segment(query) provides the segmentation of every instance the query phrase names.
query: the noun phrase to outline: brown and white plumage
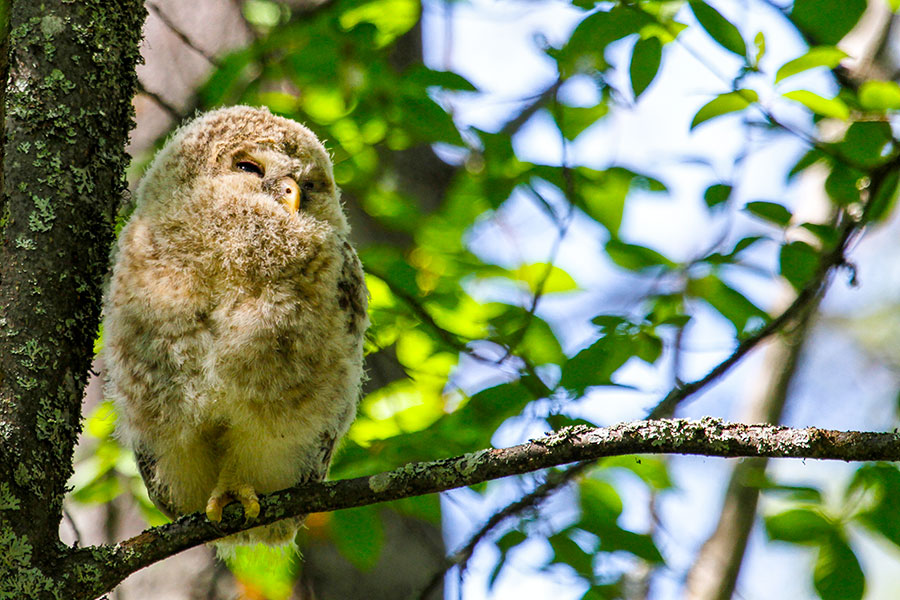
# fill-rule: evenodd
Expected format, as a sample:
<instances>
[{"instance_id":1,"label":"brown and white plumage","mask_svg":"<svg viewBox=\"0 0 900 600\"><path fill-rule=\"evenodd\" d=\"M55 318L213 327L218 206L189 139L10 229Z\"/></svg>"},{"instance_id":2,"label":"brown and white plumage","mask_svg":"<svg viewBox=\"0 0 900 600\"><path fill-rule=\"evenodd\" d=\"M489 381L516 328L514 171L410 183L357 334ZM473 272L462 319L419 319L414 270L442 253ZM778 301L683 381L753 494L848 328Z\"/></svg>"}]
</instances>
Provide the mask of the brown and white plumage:
<instances>
[{"instance_id":1,"label":"brown and white plumage","mask_svg":"<svg viewBox=\"0 0 900 600\"><path fill-rule=\"evenodd\" d=\"M259 511L256 495L325 477L334 445L346 431L355 415L362 370L362 337L367 326L365 289L360 262L347 240L349 231L324 147L306 127L261 109L239 106L208 112L178 130L156 157L137 190L135 211L120 234L111 283L105 300L104 353L108 376L107 390L120 412L120 436L133 448L152 499L169 516L205 509L211 520L221 519L221 509L233 499L241 502L249 519ZM292 539L299 522L294 519L255 529L228 541L281 543Z\"/></svg>"}]
</instances>

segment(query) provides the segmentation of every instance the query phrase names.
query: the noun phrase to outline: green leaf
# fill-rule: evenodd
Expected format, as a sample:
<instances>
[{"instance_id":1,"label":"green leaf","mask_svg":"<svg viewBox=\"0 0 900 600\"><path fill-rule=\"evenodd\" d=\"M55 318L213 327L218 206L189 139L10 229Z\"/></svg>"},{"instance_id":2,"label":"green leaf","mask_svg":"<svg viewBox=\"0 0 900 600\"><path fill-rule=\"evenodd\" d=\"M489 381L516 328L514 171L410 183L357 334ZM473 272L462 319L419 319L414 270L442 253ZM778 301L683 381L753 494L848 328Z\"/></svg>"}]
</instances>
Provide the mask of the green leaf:
<instances>
[{"instance_id":1,"label":"green leaf","mask_svg":"<svg viewBox=\"0 0 900 600\"><path fill-rule=\"evenodd\" d=\"M793 6L790 17L794 24L812 38L813 42L818 45L835 45L855 26L865 10L867 5L867 0L795 0Z\"/></svg>"},{"instance_id":2,"label":"green leaf","mask_svg":"<svg viewBox=\"0 0 900 600\"><path fill-rule=\"evenodd\" d=\"M270 600L288 600L292 595L292 588L296 580L299 562L295 555L280 548L269 547L259 544L255 546L239 546L234 549L234 555L229 557L226 561L228 567L239 581L251 582L258 595Z\"/></svg>"},{"instance_id":3,"label":"green leaf","mask_svg":"<svg viewBox=\"0 0 900 600\"><path fill-rule=\"evenodd\" d=\"M606 228L615 237L620 227L627 197L632 190L644 190L652 192L665 192L667 187L657 180L621 167L614 167L601 171L581 167L574 170L576 178L576 187L583 203L582 207L588 215ZM559 185L565 185L563 181Z\"/></svg>"},{"instance_id":4,"label":"green leaf","mask_svg":"<svg viewBox=\"0 0 900 600\"><path fill-rule=\"evenodd\" d=\"M551 328L544 320L537 316L529 313L522 307L505 305L505 310L489 321L494 334L492 340L502 345L510 347L513 352L524 356L535 364L562 364L566 359L559 342Z\"/></svg>"},{"instance_id":5,"label":"green leaf","mask_svg":"<svg viewBox=\"0 0 900 600\"><path fill-rule=\"evenodd\" d=\"M339 14L339 22L341 27L347 30L353 29L361 24L373 24L377 30L375 41L379 47L385 46L398 37L405 33L417 23L421 9L419 2L415 0L375 0L371 2L362 2Z\"/></svg>"},{"instance_id":6,"label":"green leaf","mask_svg":"<svg viewBox=\"0 0 900 600\"><path fill-rule=\"evenodd\" d=\"M783 94L784 97L804 105L813 112L822 116L844 120L849 119L849 109L843 101L836 97L831 99L827 99L807 90L797 90Z\"/></svg>"},{"instance_id":7,"label":"green leaf","mask_svg":"<svg viewBox=\"0 0 900 600\"><path fill-rule=\"evenodd\" d=\"M605 458L602 463L603 468L616 468L625 469L632 472L653 490L660 491L673 488L673 484L668 472L667 462L657 457L647 455L635 456L624 455Z\"/></svg>"},{"instance_id":8,"label":"green leaf","mask_svg":"<svg viewBox=\"0 0 900 600\"><path fill-rule=\"evenodd\" d=\"M855 519L869 530L882 536L896 546L900 547L900 472L895 464L883 463L862 465L857 471L848 487L848 493L860 489L871 491L871 499L868 506L855 515Z\"/></svg>"},{"instance_id":9,"label":"green leaf","mask_svg":"<svg viewBox=\"0 0 900 600\"><path fill-rule=\"evenodd\" d=\"M792 213L787 208L780 204L772 202L762 201L748 202L744 210L756 216L782 227L786 227L789 223L792 217Z\"/></svg>"},{"instance_id":10,"label":"green leaf","mask_svg":"<svg viewBox=\"0 0 900 600\"><path fill-rule=\"evenodd\" d=\"M765 521L766 531L769 539L783 541L798 544L818 544L835 534L835 525L818 511L804 508L798 508L785 511L776 515L766 516Z\"/></svg>"},{"instance_id":11,"label":"green leaf","mask_svg":"<svg viewBox=\"0 0 900 600\"><path fill-rule=\"evenodd\" d=\"M610 239L605 246L606 252L612 261L619 266L632 271L641 271L645 269L660 267L672 268L677 265L665 256L650 248L634 244L628 244L617 239Z\"/></svg>"},{"instance_id":12,"label":"green leaf","mask_svg":"<svg viewBox=\"0 0 900 600\"><path fill-rule=\"evenodd\" d=\"M754 91L750 89L741 89L734 91L722 94L713 99L698 110L691 123L690 128L692 130L701 124L713 118L726 114L743 110L759 100L758 94Z\"/></svg>"},{"instance_id":13,"label":"green leaf","mask_svg":"<svg viewBox=\"0 0 900 600\"><path fill-rule=\"evenodd\" d=\"M605 49L611 43L629 35L639 33L643 27L655 23L652 16L640 10L633 10L629 7L617 6L608 11L600 10L589 15L578 24L566 44L556 57L563 75L568 76L575 73L593 70L605 70L608 66L604 56Z\"/></svg>"},{"instance_id":14,"label":"green leaf","mask_svg":"<svg viewBox=\"0 0 900 600\"><path fill-rule=\"evenodd\" d=\"M592 580L594 575L593 566L593 557L591 553L586 552L576 543L564 533L560 533L547 538L554 552L554 557L550 564L566 564L573 568L578 575L587 580Z\"/></svg>"},{"instance_id":15,"label":"green leaf","mask_svg":"<svg viewBox=\"0 0 900 600\"><path fill-rule=\"evenodd\" d=\"M715 41L725 48L746 60L747 52L746 44L737 28L716 10L701 0L689 0L689 6L700 24Z\"/></svg>"},{"instance_id":16,"label":"green leaf","mask_svg":"<svg viewBox=\"0 0 900 600\"><path fill-rule=\"evenodd\" d=\"M363 571L367 571L373 568L377 564L384 542L383 520L374 506L361 507L336 511L331 514L330 526L332 531L332 538L341 554L357 568Z\"/></svg>"},{"instance_id":17,"label":"green leaf","mask_svg":"<svg viewBox=\"0 0 900 600\"><path fill-rule=\"evenodd\" d=\"M840 61L848 56L845 52L833 46L817 46L810 49L803 55L787 62L780 67L776 73L775 84L783 80L794 75L811 69L820 67L835 68L840 62Z\"/></svg>"},{"instance_id":18,"label":"green leaf","mask_svg":"<svg viewBox=\"0 0 900 600\"><path fill-rule=\"evenodd\" d=\"M608 113L609 107L605 102L601 102L592 107L573 107L561 104L557 105L557 113L554 117L558 127L566 139L571 141L575 139L588 128L593 125Z\"/></svg>"},{"instance_id":19,"label":"green leaf","mask_svg":"<svg viewBox=\"0 0 900 600\"><path fill-rule=\"evenodd\" d=\"M845 133L843 140L836 144L838 151L850 162L863 168L879 166L888 160L893 146L893 138L891 126L888 122L880 121L862 121L852 123Z\"/></svg>"},{"instance_id":20,"label":"green leaf","mask_svg":"<svg viewBox=\"0 0 900 600\"><path fill-rule=\"evenodd\" d=\"M664 560L650 535L636 533L619 527L615 527L605 532L601 540L601 550L610 551L626 551L650 563L661 564Z\"/></svg>"},{"instance_id":21,"label":"green leaf","mask_svg":"<svg viewBox=\"0 0 900 600\"><path fill-rule=\"evenodd\" d=\"M754 45L756 49L756 54L754 58L753 63L754 67L758 68L760 62L764 57L766 53L766 42L765 37L762 31L759 31L754 38Z\"/></svg>"},{"instance_id":22,"label":"green leaf","mask_svg":"<svg viewBox=\"0 0 900 600\"><path fill-rule=\"evenodd\" d=\"M529 539L525 534L517 530L511 530L496 541L496 545L500 552L500 557L489 575L488 584L488 590L492 589L502 569L505 565L508 553L514 548Z\"/></svg>"},{"instance_id":23,"label":"green leaf","mask_svg":"<svg viewBox=\"0 0 900 600\"><path fill-rule=\"evenodd\" d=\"M847 166L843 163L837 163L832 168L825 182L825 189L830 198L838 205L845 206L860 201L860 194L859 181L865 174L858 170Z\"/></svg>"},{"instance_id":24,"label":"green leaf","mask_svg":"<svg viewBox=\"0 0 900 600\"><path fill-rule=\"evenodd\" d=\"M687 286L688 294L706 301L713 308L734 325L736 331L739 336L746 334L768 320L768 315L740 293L727 285L714 275L710 274L704 277L690 280Z\"/></svg>"},{"instance_id":25,"label":"green leaf","mask_svg":"<svg viewBox=\"0 0 900 600\"><path fill-rule=\"evenodd\" d=\"M513 271L517 279L527 284L532 294L540 293L549 293L566 292L576 290L577 286L573 278L565 271L557 266L546 263L534 263L522 266Z\"/></svg>"},{"instance_id":26,"label":"green leaf","mask_svg":"<svg viewBox=\"0 0 900 600\"><path fill-rule=\"evenodd\" d=\"M796 290L801 290L811 281L818 271L819 263L819 254L816 249L803 242L795 241L782 246L780 254L780 274L787 279Z\"/></svg>"},{"instance_id":27,"label":"green leaf","mask_svg":"<svg viewBox=\"0 0 900 600\"><path fill-rule=\"evenodd\" d=\"M893 170L886 175L882 181L882 185L876 190L875 194L866 210L866 217L871 222L878 222L882 220L891 213L898 196L898 182L900 182L900 174L897 170Z\"/></svg>"},{"instance_id":28,"label":"green leaf","mask_svg":"<svg viewBox=\"0 0 900 600\"><path fill-rule=\"evenodd\" d=\"M615 488L608 482L588 477L579 482L579 495L581 512L580 527L592 532L601 532L615 523L623 509L623 502Z\"/></svg>"},{"instance_id":29,"label":"green leaf","mask_svg":"<svg viewBox=\"0 0 900 600\"><path fill-rule=\"evenodd\" d=\"M874 111L896 110L900 109L900 85L892 81L884 81L870 80L864 82L860 87L858 94L859 101L863 108Z\"/></svg>"},{"instance_id":30,"label":"green leaf","mask_svg":"<svg viewBox=\"0 0 900 600\"><path fill-rule=\"evenodd\" d=\"M638 354L639 344L632 335L618 331L611 331L604 335L590 346L580 351L563 364L560 385L571 391L577 396L581 396L587 387L606 385L612 385L612 375L630 359Z\"/></svg>"},{"instance_id":31,"label":"green leaf","mask_svg":"<svg viewBox=\"0 0 900 600\"><path fill-rule=\"evenodd\" d=\"M704 200L708 208L714 208L727 202L730 197L734 186L725 184L712 184L704 191Z\"/></svg>"},{"instance_id":32,"label":"green leaf","mask_svg":"<svg viewBox=\"0 0 900 600\"><path fill-rule=\"evenodd\" d=\"M834 534L820 547L813 574L815 588L822 600L858 600L862 598L865 591L865 576L854 552L842 537Z\"/></svg>"},{"instance_id":33,"label":"green leaf","mask_svg":"<svg viewBox=\"0 0 900 600\"><path fill-rule=\"evenodd\" d=\"M629 72L634 95L637 99L649 86L656 76L660 66L662 46L660 40L656 37L651 37L644 39L639 39L633 49Z\"/></svg>"}]
</instances>

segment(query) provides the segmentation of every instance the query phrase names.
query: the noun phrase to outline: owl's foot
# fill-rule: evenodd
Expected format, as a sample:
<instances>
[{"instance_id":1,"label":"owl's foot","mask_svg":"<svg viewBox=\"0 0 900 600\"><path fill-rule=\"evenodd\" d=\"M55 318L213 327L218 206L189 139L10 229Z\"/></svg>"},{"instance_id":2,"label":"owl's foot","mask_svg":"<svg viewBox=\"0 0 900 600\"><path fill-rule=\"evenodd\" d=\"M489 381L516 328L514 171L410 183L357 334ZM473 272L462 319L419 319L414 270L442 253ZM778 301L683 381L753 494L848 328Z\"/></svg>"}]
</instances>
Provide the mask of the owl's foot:
<instances>
[{"instance_id":1,"label":"owl's foot","mask_svg":"<svg viewBox=\"0 0 900 600\"><path fill-rule=\"evenodd\" d=\"M214 522L220 522L222 518L222 514L224 507L234 501L240 502L243 508L246 520L251 520L256 518L260 512L260 505L253 486L245 485L232 490L215 490L209 499L207 503L205 511L208 519Z\"/></svg>"}]
</instances>

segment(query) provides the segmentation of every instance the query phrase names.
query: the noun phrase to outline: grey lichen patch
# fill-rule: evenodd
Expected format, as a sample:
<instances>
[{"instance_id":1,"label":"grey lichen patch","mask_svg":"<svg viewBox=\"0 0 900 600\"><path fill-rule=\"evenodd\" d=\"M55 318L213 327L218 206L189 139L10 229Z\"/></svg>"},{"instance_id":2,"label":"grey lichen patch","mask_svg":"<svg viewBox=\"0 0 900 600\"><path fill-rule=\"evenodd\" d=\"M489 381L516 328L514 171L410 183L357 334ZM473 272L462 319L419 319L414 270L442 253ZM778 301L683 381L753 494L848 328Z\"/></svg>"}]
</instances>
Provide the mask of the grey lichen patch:
<instances>
[{"instance_id":1,"label":"grey lichen patch","mask_svg":"<svg viewBox=\"0 0 900 600\"><path fill-rule=\"evenodd\" d=\"M456 464L456 469L459 474L466 477L474 473L477 469L484 461L485 456L489 454L489 450L482 450L464 455Z\"/></svg>"},{"instance_id":2,"label":"grey lichen patch","mask_svg":"<svg viewBox=\"0 0 900 600\"><path fill-rule=\"evenodd\" d=\"M368 483L370 490L376 493L381 493L390 488L394 478L391 473L379 473L370 477L369 478Z\"/></svg>"},{"instance_id":3,"label":"grey lichen patch","mask_svg":"<svg viewBox=\"0 0 900 600\"><path fill-rule=\"evenodd\" d=\"M48 15L41 19L40 27L44 36L48 38L52 37L61 32L65 27L63 19L55 15Z\"/></svg>"}]
</instances>

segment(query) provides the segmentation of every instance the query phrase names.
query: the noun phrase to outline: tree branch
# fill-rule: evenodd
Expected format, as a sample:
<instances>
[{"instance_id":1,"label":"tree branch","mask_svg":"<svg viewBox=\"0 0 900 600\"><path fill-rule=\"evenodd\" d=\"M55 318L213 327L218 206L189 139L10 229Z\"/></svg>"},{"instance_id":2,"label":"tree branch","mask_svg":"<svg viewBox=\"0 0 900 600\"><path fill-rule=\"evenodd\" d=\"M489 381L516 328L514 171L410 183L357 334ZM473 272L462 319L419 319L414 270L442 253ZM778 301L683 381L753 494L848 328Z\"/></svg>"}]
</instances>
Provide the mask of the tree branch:
<instances>
[{"instance_id":1,"label":"tree branch","mask_svg":"<svg viewBox=\"0 0 900 600\"><path fill-rule=\"evenodd\" d=\"M113 546L89 547L72 551L66 559L67 567L80 571L97 569L105 573L93 589L71 589L73 599L93 598L109 590L131 573L183 550L243 530L301 514L338 510L443 491L559 465L617 455L670 453L727 457L813 458L851 461L900 460L900 433L844 432L812 428L798 429L767 425L748 425L705 418L699 421L680 419L632 422L605 428L573 427L511 448L482 450L456 457L425 463L411 463L392 471L351 479L310 484L265 495L260 498L261 510L259 517L251 523L243 522L238 504L228 506L221 524L212 524L201 512L185 516L172 523L150 529L135 537Z\"/></svg>"}]
</instances>

